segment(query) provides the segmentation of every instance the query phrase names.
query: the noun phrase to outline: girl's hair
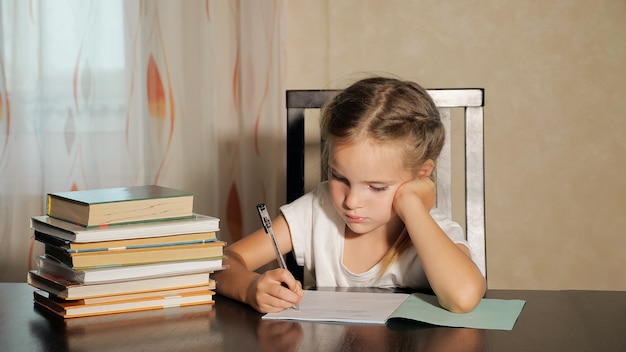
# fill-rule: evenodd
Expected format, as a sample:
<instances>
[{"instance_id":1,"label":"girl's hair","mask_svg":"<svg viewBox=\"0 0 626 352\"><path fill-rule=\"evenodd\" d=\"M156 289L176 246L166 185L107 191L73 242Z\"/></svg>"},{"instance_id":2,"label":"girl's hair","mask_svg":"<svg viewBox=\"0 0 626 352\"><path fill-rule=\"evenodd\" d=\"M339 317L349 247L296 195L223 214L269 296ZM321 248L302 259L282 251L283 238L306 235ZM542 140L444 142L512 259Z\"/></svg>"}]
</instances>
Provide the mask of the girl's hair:
<instances>
[{"instance_id":1,"label":"girl's hair","mask_svg":"<svg viewBox=\"0 0 626 352\"><path fill-rule=\"evenodd\" d=\"M379 143L393 142L404 147L404 165L408 170L415 171L428 160L436 161L444 144L445 132L439 113L433 101L424 88L413 82L381 77L373 77L358 81L342 91L323 107L321 114L321 136L323 140L322 158L324 174L328 175L328 167L332 147L365 139L370 139ZM382 260L381 276L405 249L409 248L411 242L407 232L403 231L399 238Z\"/></svg>"}]
</instances>

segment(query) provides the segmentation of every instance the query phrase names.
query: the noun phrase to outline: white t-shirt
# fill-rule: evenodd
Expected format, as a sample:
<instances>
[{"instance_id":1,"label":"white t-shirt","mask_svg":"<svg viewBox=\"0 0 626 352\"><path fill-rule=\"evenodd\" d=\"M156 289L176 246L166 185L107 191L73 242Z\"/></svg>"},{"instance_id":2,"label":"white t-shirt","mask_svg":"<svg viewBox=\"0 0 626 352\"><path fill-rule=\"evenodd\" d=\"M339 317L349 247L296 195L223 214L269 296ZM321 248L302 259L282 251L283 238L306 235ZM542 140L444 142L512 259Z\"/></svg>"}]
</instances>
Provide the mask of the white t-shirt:
<instances>
[{"instance_id":1,"label":"white t-shirt","mask_svg":"<svg viewBox=\"0 0 626 352\"><path fill-rule=\"evenodd\" d=\"M315 279L315 285L319 287L403 287L417 289L430 288L421 264L413 245L404 251L383 275L379 280L378 275L381 266L380 262L366 272L359 274L352 273L343 264L343 255L345 222L334 209L330 195L327 182L323 182L314 190L291 203L281 207L281 211L289 226L291 234L294 255L297 263L305 268ZM454 243L462 243L469 247L461 227L443 214L433 210L431 216Z\"/></svg>"}]
</instances>

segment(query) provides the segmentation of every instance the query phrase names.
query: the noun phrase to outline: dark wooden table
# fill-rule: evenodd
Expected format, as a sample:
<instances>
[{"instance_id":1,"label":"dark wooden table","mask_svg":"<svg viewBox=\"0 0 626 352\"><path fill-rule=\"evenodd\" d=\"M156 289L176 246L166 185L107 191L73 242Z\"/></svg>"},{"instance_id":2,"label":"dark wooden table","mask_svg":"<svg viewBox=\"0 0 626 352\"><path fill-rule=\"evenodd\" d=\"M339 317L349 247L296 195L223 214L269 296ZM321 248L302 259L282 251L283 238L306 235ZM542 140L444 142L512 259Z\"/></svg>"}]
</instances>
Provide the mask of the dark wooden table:
<instances>
[{"instance_id":1,"label":"dark wooden table","mask_svg":"<svg viewBox=\"0 0 626 352\"><path fill-rule=\"evenodd\" d=\"M513 330L504 331L435 327L414 324L382 326L297 322L267 321L261 320L261 315L247 306L217 295L215 305L179 308L64 320L47 315L34 306L32 299L33 288L24 283L0 283L0 351L9 351L275 351L469 351L626 351L626 292L588 291L536 291L490 290L486 297L525 299L526 304Z\"/></svg>"}]
</instances>

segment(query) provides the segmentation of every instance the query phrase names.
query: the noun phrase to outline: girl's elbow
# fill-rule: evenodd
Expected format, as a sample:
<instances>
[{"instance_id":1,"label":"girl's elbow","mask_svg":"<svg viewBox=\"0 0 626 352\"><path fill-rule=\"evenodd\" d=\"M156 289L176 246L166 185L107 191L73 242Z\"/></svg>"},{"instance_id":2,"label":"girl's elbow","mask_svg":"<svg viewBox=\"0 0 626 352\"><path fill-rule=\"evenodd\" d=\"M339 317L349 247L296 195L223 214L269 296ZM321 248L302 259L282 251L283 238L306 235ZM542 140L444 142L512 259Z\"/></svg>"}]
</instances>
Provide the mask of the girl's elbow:
<instances>
[{"instance_id":1,"label":"girl's elbow","mask_svg":"<svg viewBox=\"0 0 626 352\"><path fill-rule=\"evenodd\" d=\"M483 279L482 281L476 283L458 291L456 293L445 308L454 313L468 313L474 310L484 296L486 289L486 283Z\"/></svg>"},{"instance_id":2,"label":"girl's elbow","mask_svg":"<svg viewBox=\"0 0 626 352\"><path fill-rule=\"evenodd\" d=\"M448 310L453 313L468 313L472 311L476 307L480 301L480 299L475 299L475 297L461 297L447 307Z\"/></svg>"}]
</instances>

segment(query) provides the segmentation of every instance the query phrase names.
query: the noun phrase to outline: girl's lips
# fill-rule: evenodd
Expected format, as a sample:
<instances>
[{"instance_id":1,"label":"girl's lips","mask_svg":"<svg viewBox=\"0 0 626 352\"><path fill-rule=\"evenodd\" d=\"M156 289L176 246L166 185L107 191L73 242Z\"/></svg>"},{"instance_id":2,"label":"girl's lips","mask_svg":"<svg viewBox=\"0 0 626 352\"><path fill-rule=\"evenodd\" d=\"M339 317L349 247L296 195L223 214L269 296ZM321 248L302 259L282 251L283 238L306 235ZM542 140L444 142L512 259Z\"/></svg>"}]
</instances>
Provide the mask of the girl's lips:
<instances>
[{"instance_id":1,"label":"girl's lips","mask_svg":"<svg viewBox=\"0 0 626 352\"><path fill-rule=\"evenodd\" d=\"M366 219L367 218L352 215L346 214L345 216L346 218L349 222L358 223L364 222Z\"/></svg>"}]
</instances>

